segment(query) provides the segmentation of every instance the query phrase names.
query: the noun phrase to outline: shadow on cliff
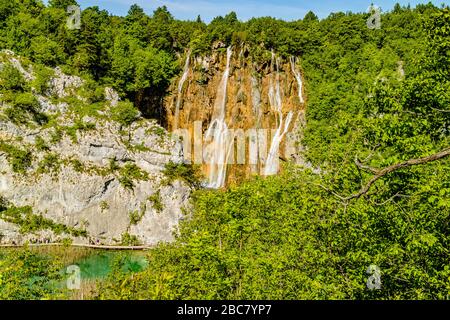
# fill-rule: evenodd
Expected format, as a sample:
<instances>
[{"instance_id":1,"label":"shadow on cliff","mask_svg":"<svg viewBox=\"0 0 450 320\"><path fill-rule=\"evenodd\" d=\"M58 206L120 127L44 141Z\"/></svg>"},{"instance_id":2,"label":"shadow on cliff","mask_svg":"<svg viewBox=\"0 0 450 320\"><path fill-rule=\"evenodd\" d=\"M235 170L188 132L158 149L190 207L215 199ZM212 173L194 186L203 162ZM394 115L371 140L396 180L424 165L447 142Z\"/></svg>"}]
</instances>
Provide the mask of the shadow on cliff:
<instances>
[{"instance_id":1,"label":"shadow on cliff","mask_svg":"<svg viewBox=\"0 0 450 320\"><path fill-rule=\"evenodd\" d=\"M130 100L134 101L135 105L140 111L143 117L147 119L156 119L161 127L167 128L167 120L166 111L164 105L164 99L168 92L168 86L160 86L158 87L153 87L144 89L130 96Z\"/></svg>"}]
</instances>

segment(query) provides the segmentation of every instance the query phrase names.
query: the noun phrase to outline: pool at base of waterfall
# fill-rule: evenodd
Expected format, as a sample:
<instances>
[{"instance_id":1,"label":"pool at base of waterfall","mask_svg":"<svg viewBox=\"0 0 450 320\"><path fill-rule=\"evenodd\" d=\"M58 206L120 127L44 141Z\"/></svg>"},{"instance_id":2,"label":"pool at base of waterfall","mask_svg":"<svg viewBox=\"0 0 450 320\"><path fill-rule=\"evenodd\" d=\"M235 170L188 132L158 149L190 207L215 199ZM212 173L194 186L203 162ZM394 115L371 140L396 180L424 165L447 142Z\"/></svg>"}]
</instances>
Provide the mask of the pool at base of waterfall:
<instances>
[{"instance_id":1,"label":"pool at base of waterfall","mask_svg":"<svg viewBox=\"0 0 450 320\"><path fill-rule=\"evenodd\" d=\"M144 254L125 252L97 252L77 261L72 264L78 266L80 269L81 280L101 279L107 277L115 267L119 268L124 272L128 272L133 273L145 270L148 265L148 262Z\"/></svg>"}]
</instances>

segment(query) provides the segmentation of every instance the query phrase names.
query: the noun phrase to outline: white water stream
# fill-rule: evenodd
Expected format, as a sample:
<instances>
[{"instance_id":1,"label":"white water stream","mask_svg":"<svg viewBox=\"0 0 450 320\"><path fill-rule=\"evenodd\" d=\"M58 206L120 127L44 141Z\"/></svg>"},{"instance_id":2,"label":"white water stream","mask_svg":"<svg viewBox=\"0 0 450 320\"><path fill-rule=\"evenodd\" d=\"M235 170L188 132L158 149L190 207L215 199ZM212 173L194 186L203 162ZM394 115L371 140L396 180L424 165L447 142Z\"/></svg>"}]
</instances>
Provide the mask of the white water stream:
<instances>
[{"instance_id":1,"label":"white water stream","mask_svg":"<svg viewBox=\"0 0 450 320\"><path fill-rule=\"evenodd\" d=\"M233 141L225 121L226 107L227 87L230 69L230 62L232 54L232 47L227 47L227 58L226 67L217 91L217 95L215 100L213 113L210 125L206 132L205 136L206 140L212 140L210 144L208 145L207 160L210 165L209 170L209 177L208 188L220 188L225 185L227 169L227 162L230 152L232 151Z\"/></svg>"},{"instance_id":2,"label":"white water stream","mask_svg":"<svg viewBox=\"0 0 450 320\"><path fill-rule=\"evenodd\" d=\"M293 112L289 112L285 120L283 119L282 108L282 101L281 96L279 75L278 68L278 60L272 52L272 67L275 62L276 66L276 71L275 84L272 77L270 82L269 93L269 100L272 110L276 112L278 117L278 121L279 125L272 139L269 153L265 164L264 173L265 176L274 175L278 173L279 169L279 152L280 144L283 138L287 132L293 116Z\"/></svg>"},{"instance_id":3,"label":"white water stream","mask_svg":"<svg viewBox=\"0 0 450 320\"><path fill-rule=\"evenodd\" d=\"M179 82L178 86L178 90L174 120L174 130L178 129L179 123L179 116L182 99L182 92L183 86L188 76L190 60L190 50L187 54L187 55L183 71L183 74Z\"/></svg>"},{"instance_id":4,"label":"white water stream","mask_svg":"<svg viewBox=\"0 0 450 320\"><path fill-rule=\"evenodd\" d=\"M294 75L297 81L298 85L298 93L300 101L300 103L304 104L303 91L303 84L301 76L301 74L296 67L297 61L298 60L294 57L290 57L291 68Z\"/></svg>"}]
</instances>

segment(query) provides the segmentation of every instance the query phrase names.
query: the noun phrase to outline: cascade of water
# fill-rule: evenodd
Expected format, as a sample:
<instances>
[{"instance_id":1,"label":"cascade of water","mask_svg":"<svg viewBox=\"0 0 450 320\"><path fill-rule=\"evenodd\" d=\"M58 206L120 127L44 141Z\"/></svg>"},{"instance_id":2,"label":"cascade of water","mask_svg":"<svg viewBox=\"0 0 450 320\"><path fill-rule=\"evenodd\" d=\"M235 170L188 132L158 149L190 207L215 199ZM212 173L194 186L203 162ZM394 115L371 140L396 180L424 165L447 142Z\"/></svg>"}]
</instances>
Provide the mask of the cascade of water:
<instances>
[{"instance_id":1,"label":"cascade of water","mask_svg":"<svg viewBox=\"0 0 450 320\"><path fill-rule=\"evenodd\" d=\"M270 150L266 162L264 170L264 175L268 176L277 174L279 169L279 150L280 144L283 138L286 134L288 130L293 116L293 112L289 112L286 118L283 127L283 117L281 114L279 115L280 123L279 127L278 127L272 140Z\"/></svg>"},{"instance_id":2,"label":"cascade of water","mask_svg":"<svg viewBox=\"0 0 450 320\"><path fill-rule=\"evenodd\" d=\"M233 141L225 121L225 113L228 80L230 68L230 63L232 52L232 48L228 46L227 53L227 58L226 67L217 91L211 123L205 134L205 138L212 140L208 147L208 155L210 166L208 188L219 188L225 186L226 177L227 161L232 150L231 146Z\"/></svg>"},{"instance_id":3,"label":"cascade of water","mask_svg":"<svg viewBox=\"0 0 450 320\"><path fill-rule=\"evenodd\" d=\"M296 62L297 62L295 57L291 56L290 58L290 62L292 70L293 73L297 81L298 85L298 87L300 103L304 104L303 91L303 84L301 76L301 74L296 67Z\"/></svg>"},{"instance_id":4,"label":"cascade of water","mask_svg":"<svg viewBox=\"0 0 450 320\"><path fill-rule=\"evenodd\" d=\"M182 99L182 92L183 86L188 77L190 58L190 51L188 51L183 71L183 74L179 82L178 86L178 90L174 120L174 130L178 129L180 108Z\"/></svg>"},{"instance_id":5,"label":"cascade of water","mask_svg":"<svg viewBox=\"0 0 450 320\"><path fill-rule=\"evenodd\" d=\"M253 174L259 174L259 169L258 165L259 163L259 152L260 141L259 136L256 131L261 128L261 120L262 116L261 103L261 99L260 82L256 76L252 75L251 80L251 90L253 111L255 118L255 131L250 139L249 153L250 169Z\"/></svg>"},{"instance_id":6,"label":"cascade of water","mask_svg":"<svg viewBox=\"0 0 450 320\"><path fill-rule=\"evenodd\" d=\"M272 139L270 150L265 164L264 173L265 176L277 174L279 169L279 150L280 144L283 138L287 132L293 116L293 112L289 112L284 122L283 118L282 109L282 104L280 87L279 70L279 60L275 58L274 52L272 54L272 66L275 61L276 63L276 74L275 85L273 82L273 76L270 80L269 91L269 102L273 111L277 113L279 125Z\"/></svg>"}]
</instances>

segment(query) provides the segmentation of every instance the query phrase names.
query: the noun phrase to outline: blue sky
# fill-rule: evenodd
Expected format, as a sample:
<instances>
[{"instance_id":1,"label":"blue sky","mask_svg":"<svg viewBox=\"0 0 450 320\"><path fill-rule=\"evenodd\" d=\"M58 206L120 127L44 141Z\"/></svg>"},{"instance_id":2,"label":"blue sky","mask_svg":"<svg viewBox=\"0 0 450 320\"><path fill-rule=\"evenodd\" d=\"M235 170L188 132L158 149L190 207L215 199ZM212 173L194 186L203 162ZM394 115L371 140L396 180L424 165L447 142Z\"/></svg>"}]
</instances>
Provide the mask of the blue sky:
<instances>
[{"instance_id":1,"label":"blue sky","mask_svg":"<svg viewBox=\"0 0 450 320\"><path fill-rule=\"evenodd\" d=\"M328 16L331 12L344 11L362 12L366 10L372 2L386 11L392 9L394 5L398 2L403 5L411 4L413 6L419 3L426 3L429 1L411 0L404 1L400 0L347 0L343 1L331 0L230 0L226 1L214 0L77 0L82 8L90 6L98 6L102 9L106 9L111 13L117 15L126 15L130 6L135 3L141 6L147 13L151 14L154 9L160 6L166 5L171 13L178 19L190 20L195 19L199 13L203 20L208 22L213 18L219 15L224 15L232 11L236 12L240 20L247 20L253 17L270 16L287 20L296 20L303 17L309 10L313 11L321 18ZM450 4L450 0L430 1L439 6L442 3Z\"/></svg>"}]
</instances>

